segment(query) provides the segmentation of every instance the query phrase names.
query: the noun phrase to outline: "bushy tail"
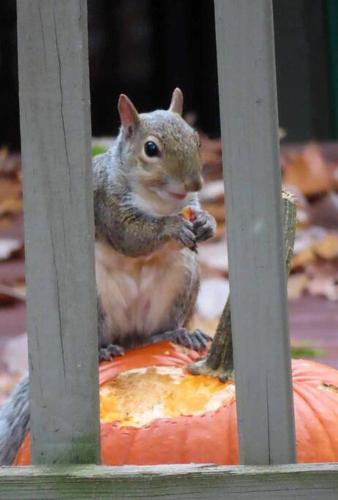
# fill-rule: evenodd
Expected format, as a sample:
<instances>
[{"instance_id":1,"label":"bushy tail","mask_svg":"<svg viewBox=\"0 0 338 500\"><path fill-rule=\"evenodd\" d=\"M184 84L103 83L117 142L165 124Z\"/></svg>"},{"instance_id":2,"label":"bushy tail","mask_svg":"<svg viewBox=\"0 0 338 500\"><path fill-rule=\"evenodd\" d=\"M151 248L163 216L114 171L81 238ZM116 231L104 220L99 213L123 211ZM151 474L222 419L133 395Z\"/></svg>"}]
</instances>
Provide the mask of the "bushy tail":
<instances>
[{"instance_id":1,"label":"bushy tail","mask_svg":"<svg viewBox=\"0 0 338 500\"><path fill-rule=\"evenodd\" d=\"M30 417L29 402L29 379L27 375L16 387L8 400L0 410L0 465L11 465L22 442L29 428Z\"/></svg>"}]
</instances>

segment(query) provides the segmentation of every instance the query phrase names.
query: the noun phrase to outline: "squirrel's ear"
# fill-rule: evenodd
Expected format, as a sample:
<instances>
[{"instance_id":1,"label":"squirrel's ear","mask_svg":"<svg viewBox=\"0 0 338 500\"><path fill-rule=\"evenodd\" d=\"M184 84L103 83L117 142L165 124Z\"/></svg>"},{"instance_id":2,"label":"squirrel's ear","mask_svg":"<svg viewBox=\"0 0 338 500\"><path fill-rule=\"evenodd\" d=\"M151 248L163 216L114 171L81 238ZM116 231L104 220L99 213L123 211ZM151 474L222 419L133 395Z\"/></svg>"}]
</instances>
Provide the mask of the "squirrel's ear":
<instances>
[{"instance_id":1,"label":"squirrel's ear","mask_svg":"<svg viewBox=\"0 0 338 500\"><path fill-rule=\"evenodd\" d=\"M122 127L125 129L127 138L128 136L129 138L132 134L139 121L138 113L135 107L129 98L125 94L120 94L118 102L118 110Z\"/></svg>"},{"instance_id":2,"label":"squirrel's ear","mask_svg":"<svg viewBox=\"0 0 338 500\"><path fill-rule=\"evenodd\" d=\"M172 112L179 113L177 114L182 115L183 109L183 95L182 91L178 88L175 88L173 92L171 102L168 110Z\"/></svg>"}]
</instances>

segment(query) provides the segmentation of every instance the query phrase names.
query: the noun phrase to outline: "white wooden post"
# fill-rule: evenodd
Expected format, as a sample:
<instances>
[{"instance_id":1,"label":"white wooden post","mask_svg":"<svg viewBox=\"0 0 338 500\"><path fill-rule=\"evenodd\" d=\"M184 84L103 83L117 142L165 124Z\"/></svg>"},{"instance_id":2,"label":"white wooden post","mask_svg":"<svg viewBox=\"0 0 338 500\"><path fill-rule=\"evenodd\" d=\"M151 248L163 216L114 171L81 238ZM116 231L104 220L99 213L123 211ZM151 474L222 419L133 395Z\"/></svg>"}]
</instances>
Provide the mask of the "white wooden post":
<instances>
[{"instance_id":1,"label":"white wooden post","mask_svg":"<svg viewBox=\"0 0 338 500\"><path fill-rule=\"evenodd\" d=\"M90 100L89 96L86 0L17 0L21 135L24 181L26 267L28 290L28 328L31 389L32 463L97 463L99 459L98 389L98 347L96 298L94 264L94 231L91 153Z\"/></svg>"},{"instance_id":2,"label":"white wooden post","mask_svg":"<svg viewBox=\"0 0 338 500\"><path fill-rule=\"evenodd\" d=\"M231 304L240 452L240 459L242 464L268 464L289 463L295 460L293 414L290 387L290 367L286 291L281 220L281 183L280 179L273 24L271 0L215 0L215 12L220 104L230 272Z\"/></svg>"}]
</instances>

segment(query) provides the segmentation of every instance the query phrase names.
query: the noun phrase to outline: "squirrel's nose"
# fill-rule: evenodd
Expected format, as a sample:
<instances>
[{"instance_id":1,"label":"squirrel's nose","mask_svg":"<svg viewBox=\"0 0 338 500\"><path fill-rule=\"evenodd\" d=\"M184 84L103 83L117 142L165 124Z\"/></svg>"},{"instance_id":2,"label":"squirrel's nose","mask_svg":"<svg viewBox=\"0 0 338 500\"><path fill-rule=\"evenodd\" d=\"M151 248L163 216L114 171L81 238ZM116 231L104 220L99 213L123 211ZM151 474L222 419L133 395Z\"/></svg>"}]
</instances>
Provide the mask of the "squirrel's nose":
<instances>
[{"instance_id":1,"label":"squirrel's nose","mask_svg":"<svg viewBox=\"0 0 338 500\"><path fill-rule=\"evenodd\" d=\"M200 178L195 178L187 180L184 182L184 186L187 192L193 192L200 191L203 183L202 178L198 177Z\"/></svg>"}]
</instances>

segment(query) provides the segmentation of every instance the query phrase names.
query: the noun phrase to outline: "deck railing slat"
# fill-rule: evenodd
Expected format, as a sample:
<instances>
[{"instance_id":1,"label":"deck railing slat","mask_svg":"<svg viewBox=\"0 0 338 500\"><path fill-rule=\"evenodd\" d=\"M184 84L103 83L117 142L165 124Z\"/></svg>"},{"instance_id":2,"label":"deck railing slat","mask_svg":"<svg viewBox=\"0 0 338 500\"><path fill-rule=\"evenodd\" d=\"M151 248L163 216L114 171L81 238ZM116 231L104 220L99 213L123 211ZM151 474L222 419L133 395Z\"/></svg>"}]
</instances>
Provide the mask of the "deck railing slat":
<instances>
[{"instance_id":1,"label":"deck railing slat","mask_svg":"<svg viewBox=\"0 0 338 500\"><path fill-rule=\"evenodd\" d=\"M21 135L24 179L26 269L28 289L28 328L31 387L31 404L32 450L34 463L97 463L99 455L97 321L94 263L94 231L91 153L90 101L89 94L86 0L17 0Z\"/></svg>"},{"instance_id":2,"label":"deck railing slat","mask_svg":"<svg viewBox=\"0 0 338 500\"><path fill-rule=\"evenodd\" d=\"M196 464L137 467L78 466L30 467L0 468L0 497L7 500L26 500L65 499L73 500L84 499L102 500L119 499L144 499L173 500L177 499L192 500L241 500L336 500L338 484L338 464L313 464L260 467L227 467Z\"/></svg>"},{"instance_id":3,"label":"deck railing slat","mask_svg":"<svg viewBox=\"0 0 338 500\"><path fill-rule=\"evenodd\" d=\"M281 188L279 160L273 26L271 0L215 0L215 9L219 86L229 254L232 322L234 338L234 352L239 432L240 456L241 464L276 464L294 461L294 429L292 403L290 392L290 368L287 308L281 222Z\"/></svg>"}]
</instances>

